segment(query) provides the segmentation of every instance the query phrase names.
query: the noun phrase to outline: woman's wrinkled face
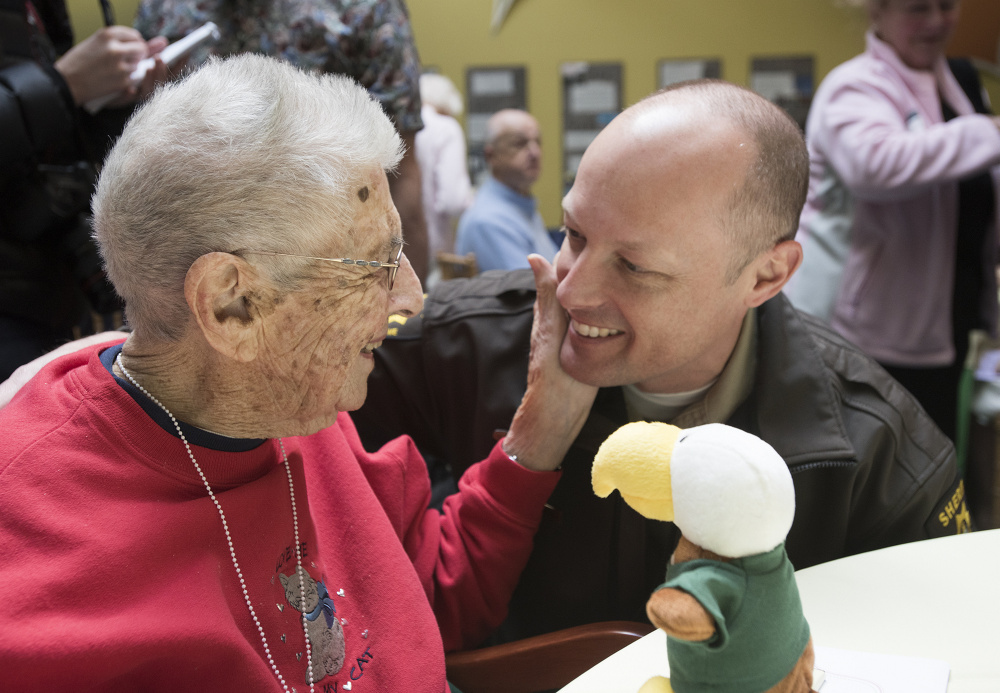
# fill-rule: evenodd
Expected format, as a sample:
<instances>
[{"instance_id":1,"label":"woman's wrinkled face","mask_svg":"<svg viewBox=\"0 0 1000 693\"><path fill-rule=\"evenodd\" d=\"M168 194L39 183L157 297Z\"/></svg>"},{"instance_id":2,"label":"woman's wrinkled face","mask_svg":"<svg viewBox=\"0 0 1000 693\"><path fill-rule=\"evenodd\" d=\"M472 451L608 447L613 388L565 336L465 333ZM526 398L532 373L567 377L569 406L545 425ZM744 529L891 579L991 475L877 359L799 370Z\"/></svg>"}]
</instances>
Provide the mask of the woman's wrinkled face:
<instances>
[{"instance_id":1,"label":"woman's wrinkled face","mask_svg":"<svg viewBox=\"0 0 1000 693\"><path fill-rule=\"evenodd\" d=\"M404 254L391 294L388 288L388 270L312 260L305 267L301 289L285 294L265 324L265 351L261 356L266 378L279 397L280 412L301 423L297 434L311 433L333 423L338 412L358 409L367 395L367 378L374 365L372 352L386 338L389 316L394 313L417 314L423 305L420 285ZM322 249L322 257L391 262L402 243L400 218L391 200L386 173L376 169L361 185L352 201L356 212L347 234L332 234L329 244Z\"/></svg>"},{"instance_id":2,"label":"woman's wrinkled face","mask_svg":"<svg viewBox=\"0 0 1000 693\"><path fill-rule=\"evenodd\" d=\"M871 12L873 27L877 36L890 45L906 65L915 70L931 70L936 61L941 58L957 24L960 0L876 0Z\"/></svg>"}]
</instances>

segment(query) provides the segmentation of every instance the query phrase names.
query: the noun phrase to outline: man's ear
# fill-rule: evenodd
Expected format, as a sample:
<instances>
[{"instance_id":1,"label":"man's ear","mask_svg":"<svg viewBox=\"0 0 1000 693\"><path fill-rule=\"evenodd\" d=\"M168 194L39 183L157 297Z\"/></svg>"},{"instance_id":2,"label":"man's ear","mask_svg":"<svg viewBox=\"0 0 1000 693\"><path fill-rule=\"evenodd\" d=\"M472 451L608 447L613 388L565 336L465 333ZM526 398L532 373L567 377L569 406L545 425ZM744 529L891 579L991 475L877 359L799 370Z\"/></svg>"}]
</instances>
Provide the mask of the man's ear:
<instances>
[{"instance_id":1,"label":"man's ear","mask_svg":"<svg viewBox=\"0 0 1000 693\"><path fill-rule=\"evenodd\" d=\"M747 298L747 307L756 307L778 294L801 264L803 256L801 244L791 239L779 243L756 260L751 266L755 268L754 286Z\"/></svg>"},{"instance_id":2,"label":"man's ear","mask_svg":"<svg viewBox=\"0 0 1000 693\"><path fill-rule=\"evenodd\" d=\"M260 318L252 313L246 298L259 275L240 257L228 253L212 252L197 258L188 270L185 280L185 298L207 342L218 352L237 361L248 362L256 358L259 346Z\"/></svg>"}]
</instances>

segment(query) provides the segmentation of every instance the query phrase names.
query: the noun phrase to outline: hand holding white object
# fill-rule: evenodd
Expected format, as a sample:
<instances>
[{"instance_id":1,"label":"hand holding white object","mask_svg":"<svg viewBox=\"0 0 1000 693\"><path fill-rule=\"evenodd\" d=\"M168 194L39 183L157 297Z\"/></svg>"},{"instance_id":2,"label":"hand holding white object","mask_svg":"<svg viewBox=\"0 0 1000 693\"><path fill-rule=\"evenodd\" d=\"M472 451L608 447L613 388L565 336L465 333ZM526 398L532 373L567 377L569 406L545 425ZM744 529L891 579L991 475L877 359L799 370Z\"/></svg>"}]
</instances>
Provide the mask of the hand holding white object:
<instances>
[{"instance_id":1,"label":"hand holding white object","mask_svg":"<svg viewBox=\"0 0 1000 693\"><path fill-rule=\"evenodd\" d=\"M89 100L85 103L86 110L91 113L95 113L108 104L132 90L138 90L143 84L148 72L156 67L158 58L166 67L174 66L197 46L205 42L213 42L222 37L217 26L214 22L208 22L181 39L164 47L157 55L152 54L138 62L130 74L128 82L123 89L100 97ZM153 38L150 43L157 40Z\"/></svg>"}]
</instances>

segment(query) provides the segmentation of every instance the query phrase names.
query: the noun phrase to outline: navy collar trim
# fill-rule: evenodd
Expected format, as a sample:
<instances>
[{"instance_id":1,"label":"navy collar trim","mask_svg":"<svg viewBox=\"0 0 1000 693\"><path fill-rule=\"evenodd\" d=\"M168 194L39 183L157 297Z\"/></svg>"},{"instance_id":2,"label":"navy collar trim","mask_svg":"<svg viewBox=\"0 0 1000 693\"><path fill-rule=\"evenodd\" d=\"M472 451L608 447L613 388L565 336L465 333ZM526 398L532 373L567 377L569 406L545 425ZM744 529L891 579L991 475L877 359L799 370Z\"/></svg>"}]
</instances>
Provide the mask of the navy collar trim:
<instances>
[{"instance_id":1,"label":"navy collar trim","mask_svg":"<svg viewBox=\"0 0 1000 693\"><path fill-rule=\"evenodd\" d=\"M176 428L171 420L163 410L129 381L116 375L111 367L123 347L122 343L101 351L100 358L102 364L115 380L160 428L176 438L180 438ZM207 431L183 422L179 422L185 438L192 445L223 452L246 452L261 446L267 439L232 438Z\"/></svg>"}]
</instances>

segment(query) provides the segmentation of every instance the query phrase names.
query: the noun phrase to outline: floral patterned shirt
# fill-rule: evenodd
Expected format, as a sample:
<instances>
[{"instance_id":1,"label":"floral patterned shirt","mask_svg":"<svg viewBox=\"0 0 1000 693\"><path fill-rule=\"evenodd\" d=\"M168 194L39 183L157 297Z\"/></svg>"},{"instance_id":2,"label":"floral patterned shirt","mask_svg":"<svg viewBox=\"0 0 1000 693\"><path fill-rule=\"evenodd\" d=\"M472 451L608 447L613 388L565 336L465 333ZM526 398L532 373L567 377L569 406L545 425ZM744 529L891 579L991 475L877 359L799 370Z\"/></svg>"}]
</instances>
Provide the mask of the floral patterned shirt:
<instances>
[{"instance_id":1,"label":"floral patterned shirt","mask_svg":"<svg viewBox=\"0 0 1000 693\"><path fill-rule=\"evenodd\" d=\"M368 89L402 132L419 130L422 126L419 87L420 64L404 0L141 0L134 25L147 39L161 34L174 42L208 21L216 22L223 37L216 44L197 48L188 61L189 68L201 64L212 54L223 56L246 52L253 52L277 57L308 71L344 74L353 78Z\"/></svg>"}]
</instances>

